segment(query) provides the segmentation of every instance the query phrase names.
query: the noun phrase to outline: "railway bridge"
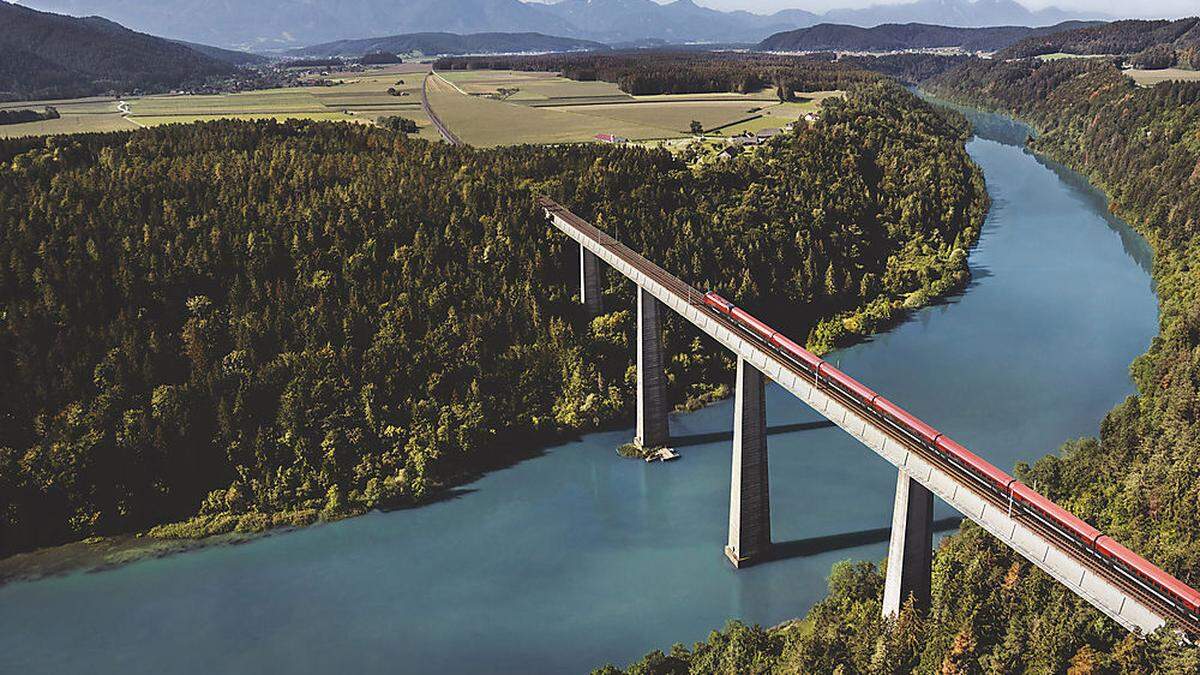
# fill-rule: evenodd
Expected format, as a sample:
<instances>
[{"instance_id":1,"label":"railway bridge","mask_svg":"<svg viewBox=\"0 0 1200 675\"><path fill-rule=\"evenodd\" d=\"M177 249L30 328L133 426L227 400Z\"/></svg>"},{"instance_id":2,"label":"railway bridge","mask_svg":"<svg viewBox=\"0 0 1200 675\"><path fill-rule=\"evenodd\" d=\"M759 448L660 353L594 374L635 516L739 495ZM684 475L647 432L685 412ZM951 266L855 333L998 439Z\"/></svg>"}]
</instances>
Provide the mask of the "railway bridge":
<instances>
[{"instance_id":1,"label":"railway bridge","mask_svg":"<svg viewBox=\"0 0 1200 675\"><path fill-rule=\"evenodd\" d=\"M580 300L592 314L602 311L602 261L637 285L637 398L635 443L648 447L664 446L670 441L660 325L664 310L674 311L737 356L727 558L737 567L768 560L771 548L770 487L764 390L770 379L896 467L897 480L883 604L883 614L896 614L911 595L919 608L930 603L934 494L1125 628L1149 633L1169 622L1187 634L1200 635L1200 594L825 362L719 296L698 291L550 199L542 196L538 203L554 226L580 244Z\"/></svg>"}]
</instances>

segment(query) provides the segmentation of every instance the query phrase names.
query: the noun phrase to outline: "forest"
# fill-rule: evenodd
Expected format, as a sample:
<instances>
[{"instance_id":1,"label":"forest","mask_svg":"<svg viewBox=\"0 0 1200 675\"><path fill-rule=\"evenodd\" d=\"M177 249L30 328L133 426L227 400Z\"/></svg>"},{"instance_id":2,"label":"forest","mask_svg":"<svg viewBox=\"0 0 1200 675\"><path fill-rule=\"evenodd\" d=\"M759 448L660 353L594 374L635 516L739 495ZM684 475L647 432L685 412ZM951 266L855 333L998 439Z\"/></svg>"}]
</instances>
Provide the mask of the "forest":
<instances>
[{"instance_id":1,"label":"forest","mask_svg":"<svg viewBox=\"0 0 1200 675\"><path fill-rule=\"evenodd\" d=\"M18 109L0 110L0 125L18 124L36 121L52 119L56 119L60 117L57 109L51 106L47 106L41 111L33 109Z\"/></svg>"},{"instance_id":2,"label":"forest","mask_svg":"<svg viewBox=\"0 0 1200 675\"><path fill-rule=\"evenodd\" d=\"M487 69L561 72L564 77L581 81L599 80L616 83L622 91L634 95L724 92L753 93L768 87L794 91L822 91L846 89L853 84L878 80L879 75L830 62L828 54L806 57L724 52L697 52L677 50L647 52L579 53L548 54L535 56L483 56L443 58L435 62L434 67L442 70Z\"/></svg>"},{"instance_id":3,"label":"forest","mask_svg":"<svg viewBox=\"0 0 1200 675\"><path fill-rule=\"evenodd\" d=\"M98 17L79 18L41 12L0 0L0 100L69 98L137 89L164 90L235 74L238 70L220 56L211 56L188 45L132 31Z\"/></svg>"},{"instance_id":4,"label":"forest","mask_svg":"<svg viewBox=\"0 0 1200 675\"><path fill-rule=\"evenodd\" d=\"M934 109L896 85L875 81L827 103L819 121L745 157L697 171L665 151L589 144L480 150L418 140L379 127L299 121L218 122L0 143L0 364L0 553L8 553L94 536L152 529L157 536L192 536L308 523L434 499L442 487L566 435L626 421L632 412L632 288L609 274L607 314L589 320L577 305L578 251L546 223L533 200L546 193L700 288L715 288L820 346L850 340L967 281L966 250L976 237L988 202L981 174L965 153L966 119ZM673 318L665 324L670 394L677 404L713 396L732 377L729 357Z\"/></svg>"},{"instance_id":5,"label":"forest","mask_svg":"<svg viewBox=\"0 0 1200 675\"><path fill-rule=\"evenodd\" d=\"M1141 89L1109 62L1076 60L1034 61L975 60L924 85L942 98L1018 116L1038 129L1032 148L1083 173L1110 196L1110 209L1136 227L1155 249L1154 276L1160 301L1160 335L1130 369L1138 392L1110 412L1101 423L1099 437L1075 440L1031 466L1018 465L1017 477L1193 586L1200 586L1200 330L1200 141L1200 83L1168 83ZM1200 648L1180 641L1168 627L1145 639L1124 630L969 522L959 534L944 539L935 554L933 607L924 617L907 608L894 620L880 619L883 572L873 563L842 563L831 574L829 594L803 619L773 630L734 624L689 649L678 645L668 653L654 652L625 670L630 673L794 672L895 673L924 672L959 673L1200 673Z\"/></svg>"},{"instance_id":6,"label":"forest","mask_svg":"<svg viewBox=\"0 0 1200 675\"><path fill-rule=\"evenodd\" d=\"M1054 53L1065 53L1083 55L1134 55L1150 50L1162 51L1167 50L1182 55L1181 61L1188 66L1200 43L1200 18L1190 17L1171 21L1126 20L1030 37L998 52L996 58L1007 60L1020 59ZM1139 67L1169 67L1143 58Z\"/></svg>"}]
</instances>

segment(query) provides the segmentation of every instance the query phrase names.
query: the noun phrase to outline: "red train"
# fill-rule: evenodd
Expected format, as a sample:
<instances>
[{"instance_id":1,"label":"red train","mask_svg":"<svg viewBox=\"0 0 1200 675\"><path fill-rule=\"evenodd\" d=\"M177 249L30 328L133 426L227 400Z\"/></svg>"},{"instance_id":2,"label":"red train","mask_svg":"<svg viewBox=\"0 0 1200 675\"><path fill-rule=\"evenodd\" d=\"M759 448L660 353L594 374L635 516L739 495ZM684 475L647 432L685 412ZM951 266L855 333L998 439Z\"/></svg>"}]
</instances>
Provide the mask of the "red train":
<instances>
[{"instance_id":1,"label":"red train","mask_svg":"<svg viewBox=\"0 0 1200 675\"><path fill-rule=\"evenodd\" d=\"M733 321L742 330L800 368L818 385L834 390L862 410L958 468L979 486L1007 500L1014 515L1038 520L1102 561L1108 566L1189 615L1194 622L1200 622L1200 593L1144 559L1069 512L973 453L927 424L847 375L716 293L709 290L702 299L705 305Z\"/></svg>"}]
</instances>

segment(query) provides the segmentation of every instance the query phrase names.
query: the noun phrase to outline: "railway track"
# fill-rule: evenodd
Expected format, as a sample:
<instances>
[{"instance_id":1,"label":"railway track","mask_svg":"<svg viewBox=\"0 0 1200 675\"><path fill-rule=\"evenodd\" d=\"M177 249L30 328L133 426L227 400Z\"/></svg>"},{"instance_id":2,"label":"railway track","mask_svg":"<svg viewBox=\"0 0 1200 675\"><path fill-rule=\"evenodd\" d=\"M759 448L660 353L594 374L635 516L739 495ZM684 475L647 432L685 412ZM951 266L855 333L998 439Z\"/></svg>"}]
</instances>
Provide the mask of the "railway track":
<instances>
[{"instance_id":1,"label":"railway track","mask_svg":"<svg viewBox=\"0 0 1200 675\"><path fill-rule=\"evenodd\" d=\"M435 75L432 72L426 75L422 85L422 106L424 111L440 134L444 140L452 145L459 146L465 145L442 121L436 114L429 102L427 91L429 79Z\"/></svg>"},{"instance_id":2,"label":"railway track","mask_svg":"<svg viewBox=\"0 0 1200 675\"><path fill-rule=\"evenodd\" d=\"M875 421L875 426L890 438L955 479L957 483L996 508L1009 511L1012 517L1054 544L1058 549L1125 592L1141 601L1191 636L1200 636L1200 623L1186 611L1132 574L1083 545L1068 533L1031 510L1013 502L1010 497L991 488L968 470L915 440L859 401L790 359L777 356L776 360L795 376L802 377L842 405L859 415ZM704 303L702 293L547 197L539 197L539 206L563 219L631 266L660 284L728 330L758 340L755 336L739 324Z\"/></svg>"}]
</instances>

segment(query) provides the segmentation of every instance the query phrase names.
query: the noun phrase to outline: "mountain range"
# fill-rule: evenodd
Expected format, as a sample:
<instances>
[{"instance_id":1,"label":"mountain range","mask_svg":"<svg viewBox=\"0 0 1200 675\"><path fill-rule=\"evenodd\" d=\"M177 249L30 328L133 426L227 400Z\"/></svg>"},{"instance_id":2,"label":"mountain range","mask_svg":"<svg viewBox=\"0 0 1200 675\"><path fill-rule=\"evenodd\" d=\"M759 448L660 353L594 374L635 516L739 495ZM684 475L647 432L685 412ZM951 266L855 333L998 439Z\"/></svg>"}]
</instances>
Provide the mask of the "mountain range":
<instances>
[{"instance_id":1,"label":"mountain range","mask_svg":"<svg viewBox=\"0 0 1200 675\"><path fill-rule=\"evenodd\" d=\"M263 52L339 40L423 32L479 33L492 32L531 32L611 43L658 39L674 42L755 43L772 34L829 22L862 26L916 22L973 27L993 25L1045 26L1073 19L1103 19L1108 17L1049 8L1033 12L1014 0L916 0L901 4L833 10L821 15L799 9L786 9L766 16L743 11L719 11L696 4L693 0L675 0L662 4L649 0L563 0L550 4L504 0L205 0L21 0L30 7L79 16L98 15L138 30L178 39Z\"/></svg>"},{"instance_id":2,"label":"mountain range","mask_svg":"<svg viewBox=\"0 0 1200 675\"><path fill-rule=\"evenodd\" d=\"M108 20L96 17L78 18L46 13L0 1L0 99L63 98L137 89L166 89L235 73L230 52L218 49L211 56L184 44L132 31Z\"/></svg>"},{"instance_id":3,"label":"mountain range","mask_svg":"<svg viewBox=\"0 0 1200 675\"><path fill-rule=\"evenodd\" d=\"M775 34L759 43L758 48L765 51L796 52L803 51L815 52L822 51L878 52L944 48L957 48L969 52L994 52L1029 38L1048 35L1054 33L1104 25L1096 22L1070 21L1047 27L1003 26L976 28L952 27L919 23L897 24L886 24L870 28L838 24L826 24Z\"/></svg>"},{"instance_id":4,"label":"mountain range","mask_svg":"<svg viewBox=\"0 0 1200 675\"><path fill-rule=\"evenodd\" d=\"M587 40L549 36L538 33L482 33L463 35L442 32L406 34L375 38L336 41L300 48L286 52L290 56L321 57L358 57L373 53L403 54L417 52L428 55L452 55L494 53L589 51L610 49L606 44Z\"/></svg>"}]
</instances>

